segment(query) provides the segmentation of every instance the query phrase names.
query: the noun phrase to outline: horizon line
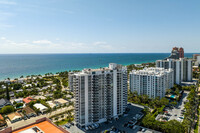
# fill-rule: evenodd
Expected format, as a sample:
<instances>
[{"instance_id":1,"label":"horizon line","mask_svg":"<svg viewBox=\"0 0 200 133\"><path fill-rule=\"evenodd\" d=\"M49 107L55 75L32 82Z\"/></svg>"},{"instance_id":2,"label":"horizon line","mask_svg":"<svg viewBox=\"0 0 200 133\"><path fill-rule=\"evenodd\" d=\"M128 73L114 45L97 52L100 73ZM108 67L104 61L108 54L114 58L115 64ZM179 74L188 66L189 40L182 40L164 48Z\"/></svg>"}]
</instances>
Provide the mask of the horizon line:
<instances>
[{"instance_id":1,"label":"horizon line","mask_svg":"<svg viewBox=\"0 0 200 133\"><path fill-rule=\"evenodd\" d=\"M27 54L32 55L30 54L34 55L32 54L36 55L39 54L37 55L42 54L169 54L171 53L163 52L159 53L157 52L153 53L155 52L150 52L144 53L146 52L142 53L143 52L139 53L122 53L118 52L120 53L0 53L0 55L22 55ZM186 53L183 54L200 54L200 53L197 53L190 52Z\"/></svg>"}]
</instances>

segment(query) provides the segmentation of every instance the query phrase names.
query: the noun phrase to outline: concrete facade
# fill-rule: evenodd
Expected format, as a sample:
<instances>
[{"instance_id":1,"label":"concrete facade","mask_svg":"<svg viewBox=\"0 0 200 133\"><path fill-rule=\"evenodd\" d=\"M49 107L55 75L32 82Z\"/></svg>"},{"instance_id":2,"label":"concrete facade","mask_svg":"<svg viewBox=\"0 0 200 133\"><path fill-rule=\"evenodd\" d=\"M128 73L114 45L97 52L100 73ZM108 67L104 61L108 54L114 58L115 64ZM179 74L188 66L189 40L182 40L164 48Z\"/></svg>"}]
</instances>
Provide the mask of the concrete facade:
<instances>
[{"instance_id":1,"label":"concrete facade","mask_svg":"<svg viewBox=\"0 0 200 133\"><path fill-rule=\"evenodd\" d=\"M126 107L127 107L127 68L120 65L114 63L110 63L108 67L97 69L85 69L81 72L75 73L70 73L69 75L70 83L69 85L71 90L73 90L75 98L75 121L77 125L82 126L86 126L96 122L96 123L100 123L104 122L108 119L115 117L116 117L124 112Z\"/></svg>"}]
</instances>

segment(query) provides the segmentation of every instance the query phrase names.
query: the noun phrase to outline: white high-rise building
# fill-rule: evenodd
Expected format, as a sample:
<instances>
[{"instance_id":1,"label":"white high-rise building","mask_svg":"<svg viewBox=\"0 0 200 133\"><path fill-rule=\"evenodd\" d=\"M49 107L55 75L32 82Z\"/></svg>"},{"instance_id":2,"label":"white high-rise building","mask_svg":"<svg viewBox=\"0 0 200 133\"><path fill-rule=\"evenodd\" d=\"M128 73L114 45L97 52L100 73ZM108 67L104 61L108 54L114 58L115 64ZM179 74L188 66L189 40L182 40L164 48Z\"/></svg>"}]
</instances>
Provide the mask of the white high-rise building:
<instances>
[{"instance_id":1,"label":"white high-rise building","mask_svg":"<svg viewBox=\"0 0 200 133\"><path fill-rule=\"evenodd\" d=\"M93 123L99 123L104 122L108 119L115 117L117 117L125 112L125 108L127 107L127 68L121 65L116 64L114 63L110 63L108 67L97 69L84 69L83 71L76 73L70 73L69 76L69 85L71 90L73 90L75 98L75 121L77 125L81 126L85 126L89 125Z\"/></svg>"},{"instance_id":2,"label":"white high-rise building","mask_svg":"<svg viewBox=\"0 0 200 133\"><path fill-rule=\"evenodd\" d=\"M167 89L168 89L172 88L174 84L173 75L173 71L172 69L156 68L145 68L142 70L132 70L129 75L130 79L130 88L131 92L137 91L138 95L147 95L151 98L152 98L161 97L159 98L165 97L166 88Z\"/></svg>"},{"instance_id":3,"label":"white high-rise building","mask_svg":"<svg viewBox=\"0 0 200 133\"><path fill-rule=\"evenodd\" d=\"M185 58L181 58L179 59L173 59L161 60L157 60L156 63L156 67L159 67L167 69L172 68L174 71L174 82L177 84L181 84L181 82L193 81L192 80L192 60L190 59Z\"/></svg>"},{"instance_id":4,"label":"white high-rise building","mask_svg":"<svg viewBox=\"0 0 200 133\"><path fill-rule=\"evenodd\" d=\"M195 66L198 66L199 68L200 64L200 56L196 56Z\"/></svg>"}]
</instances>

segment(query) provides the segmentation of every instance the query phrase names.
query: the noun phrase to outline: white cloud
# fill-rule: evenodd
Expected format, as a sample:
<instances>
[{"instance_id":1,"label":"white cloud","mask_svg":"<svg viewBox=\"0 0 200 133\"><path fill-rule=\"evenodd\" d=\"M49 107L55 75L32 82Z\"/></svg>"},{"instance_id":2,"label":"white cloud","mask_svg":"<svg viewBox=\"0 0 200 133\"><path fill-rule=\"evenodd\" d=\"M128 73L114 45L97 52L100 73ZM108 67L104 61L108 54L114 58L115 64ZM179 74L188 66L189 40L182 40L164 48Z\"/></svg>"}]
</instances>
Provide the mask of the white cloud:
<instances>
[{"instance_id":1,"label":"white cloud","mask_svg":"<svg viewBox=\"0 0 200 133\"><path fill-rule=\"evenodd\" d=\"M38 44L52 44L52 42L48 40L36 40L38 41L34 41L31 43Z\"/></svg>"},{"instance_id":2,"label":"white cloud","mask_svg":"<svg viewBox=\"0 0 200 133\"><path fill-rule=\"evenodd\" d=\"M106 42L100 41L96 42L94 42L94 46L97 48L101 48L109 50L114 49L114 47L113 47Z\"/></svg>"},{"instance_id":3,"label":"white cloud","mask_svg":"<svg viewBox=\"0 0 200 133\"><path fill-rule=\"evenodd\" d=\"M5 37L1 37L1 40L6 40L6 38Z\"/></svg>"},{"instance_id":4,"label":"white cloud","mask_svg":"<svg viewBox=\"0 0 200 133\"><path fill-rule=\"evenodd\" d=\"M46 40L48 39L42 40L36 40L34 41L26 40L19 42L7 39L6 37L1 37L0 40L0 53L103 53L120 52L120 50L124 50L124 48L122 47L115 47L104 41L98 41L89 43L81 42L70 42L62 41L61 39L59 40L53 39L56 41Z\"/></svg>"},{"instance_id":5,"label":"white cloud","mask_svg":"<svg viewBox=\"0 0 200 133\"><path fill-rule=\"evenodd\" d=\"M16 5L16 2L12 1L7 1L9 0L5 1L7 0L0 0L0 4L11 5Z\"/></svg>"},{"instance_id":6,"label":"white cloud","mask_svg":"<svg viewBox=\"0 0 200 133\"><path fill-rule=\"evenodd\" d=\"M103 45L107 44L107 42L103 42L99 41L98 42L94 42L94 45Z\"/></svg>"}]
</instances>

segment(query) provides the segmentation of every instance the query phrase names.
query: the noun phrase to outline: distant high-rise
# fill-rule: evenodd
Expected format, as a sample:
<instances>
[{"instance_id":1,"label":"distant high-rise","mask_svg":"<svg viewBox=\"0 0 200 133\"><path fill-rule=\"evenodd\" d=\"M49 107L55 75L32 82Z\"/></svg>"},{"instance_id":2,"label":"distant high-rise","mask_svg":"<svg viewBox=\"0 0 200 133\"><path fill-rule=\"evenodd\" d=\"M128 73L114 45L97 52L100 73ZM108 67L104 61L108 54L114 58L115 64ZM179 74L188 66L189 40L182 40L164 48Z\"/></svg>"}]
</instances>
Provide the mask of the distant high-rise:
<instances>
[{"instance_id":1,"label":"distant high-rise","mask_svg":"<svg viewBox=\"0 0 200 133\"><path fill-rule=\"evenodd\" d=\"M165 97L165 96L166 89L169 89L173 87L174 83L173 77L174 78L172 69L156 68L146 68L142 70L133 70L130 74L130 88L131 92L137 91L138 95L147 95L151 98L152 98L161 97L159 98Z\"/></svg>"},{"instance_id":2,"label":"distant high-rise","mask_svg":"<svg viewBox=\"0 0 200 133\"><path fill-rule=\"evenodd\" d=\"M171 59L175 59L184 58L184 49L182 47L178 48L179 47L173 47L172 52L171 50L171 55L167 58Z\"/></svg>"},{"instance_id":3,"label":"distant high-rise","mask_svg":"<svg viewBox=\"0 0 200 133\"><path fill-rule=\"evenodd\" d=\"M179 58L184 58L184 50L181 46L179 49Z\"/></svg>"},{"instance_id":4,"label":"distant high-rise","mask_svg":"<svg viewBox=\"0 0 200 133\"><path fill-rule=\"evenodd\" d=\"M193 59L196 60L197 60L197 56L200 56L200 54L193 54Z\"/></svg>"},{"instance_id":5,"label":"distant high-rise","mask_svg":"<svg viewBox=\"0 0 200 133\"><path fill-rule=\"evenodd\" d=\"M181 82L190 81L192 81L192 59L182 58L178 59L173 59L161 60L157 60L156 63L156 67L159 67L167 69L172 68L174 71L174 82L177 84L181 84Z\"/></svg>"},{"instance_id":6,"label":"distant high-rise","mask_svg":"<svg viewBox=\"0 0 200 133\"><path fill-rule=\"evenodd\" d=\"M82 126L86 126L96 122L99 123L104 122L108 119L115 117L117 117L125 112L125 108L127 107L127 68L121 65L116 64L114 63L110 63L108 67L97 69L85 69L81 72L75 73L70 73L69 76L69 85L71 90L73 90L75 97L75 121L77 125Z\"/></svg>"}]
</instances>

